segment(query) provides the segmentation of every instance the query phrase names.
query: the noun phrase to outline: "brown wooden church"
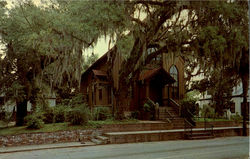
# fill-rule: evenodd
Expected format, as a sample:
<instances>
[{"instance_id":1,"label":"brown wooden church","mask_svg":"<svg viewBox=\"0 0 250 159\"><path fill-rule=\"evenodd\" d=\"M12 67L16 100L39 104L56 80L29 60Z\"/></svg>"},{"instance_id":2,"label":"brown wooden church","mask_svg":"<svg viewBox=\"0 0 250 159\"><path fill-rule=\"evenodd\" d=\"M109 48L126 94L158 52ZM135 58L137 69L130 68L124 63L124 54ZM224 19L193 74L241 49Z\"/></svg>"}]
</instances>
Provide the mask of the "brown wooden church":
<instances>
[{"instance_id":1,"label":"brown wooden church","mask_svg":"<svg viewBox=\"0 0 250 159\"><path fill-rule=\"evenodd\" d=\"M132 92L128 99L124 99L124 104L126 108L126 111L133 111L141 109L146 99L150 99L156 103L157 102L161 106L169 106L169 99L178 103L178 100L183 98L184 94L184 60L180 57L174 57L168 54L163 53L157 57L142 71L141 70L140 76L137 81L132 88ZM111 109L115 101L113 94L111 90L118 87L119 77L118 77L120 66L122 62L122 57L117 55L114 64L113 68L111 71L113 75L113 86L108 80L107 75L108 63L107 65L108 56L110 52L107 52L86 70L82 75L81 88L81 92L86 95L89 106L92 108L100 106L110 107ZM147 50L149 54L153 52L155 48L151 48ZM110 51L114 51L112 48Z\"/></svg>"}]
</instances>

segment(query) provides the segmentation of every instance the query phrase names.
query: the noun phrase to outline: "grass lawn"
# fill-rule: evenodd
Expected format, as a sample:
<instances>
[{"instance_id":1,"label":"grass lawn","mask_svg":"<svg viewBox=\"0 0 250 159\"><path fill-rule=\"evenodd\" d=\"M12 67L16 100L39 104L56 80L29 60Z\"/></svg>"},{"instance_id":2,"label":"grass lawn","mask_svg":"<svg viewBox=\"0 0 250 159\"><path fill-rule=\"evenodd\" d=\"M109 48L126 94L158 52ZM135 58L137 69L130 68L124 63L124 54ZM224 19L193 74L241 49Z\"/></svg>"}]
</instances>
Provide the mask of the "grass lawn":
<instances>
[{"instance_id":1,"label":"grass lawn","mask_svg":"<svg viewBox=\"0 0 250 159\"><path fill-rule=\"evenodd\" d=\"M231 121L233 120L225 119L221 119L223 118L218 119L214 118L206 118L207 123L208 122L215 121ZM195 118L195 121L198 122L204 122L205 120L205 118Z\"/></svg>"},{"instance_id":2,"label":"grass lawn","mask_svg":"<svg viewBox=\"0 0 250 159\"><path fill-rule=\"evenodd\" d=\"M0 135L4 136L7 135L13 135L26 133L45 132L52 132L66 130L86 129L97 128L101 127L101 125L114 124L127 124L139 122L136 120L124 120L120 121L112 120L106 120L104 121L89 121L87 125L82 126L76 125L78 126L72 125L71 125L68 123L59 123L45 124L43 128L35 130L33 129L27 129L26 126L22 126L16 127L16 126L4 128L0 128Z\"/></svg>"}]
</instances>

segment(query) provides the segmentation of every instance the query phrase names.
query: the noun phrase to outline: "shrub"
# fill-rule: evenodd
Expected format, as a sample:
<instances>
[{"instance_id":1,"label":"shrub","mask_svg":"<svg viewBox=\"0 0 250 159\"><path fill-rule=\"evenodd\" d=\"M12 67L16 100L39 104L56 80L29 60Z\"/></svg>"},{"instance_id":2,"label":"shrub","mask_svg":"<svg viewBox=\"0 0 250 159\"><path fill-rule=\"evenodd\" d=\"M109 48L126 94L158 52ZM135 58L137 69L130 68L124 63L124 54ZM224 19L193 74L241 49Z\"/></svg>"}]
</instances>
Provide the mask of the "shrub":
<instances>
[{"instance_id":1,"label":"shrub","mask_svg":"<svg viewBox=\"0 0 250 159\"><path fill-rule=\"evenodd\" d=\"M154 120L155 118L155 104L152 100L148 99L144 104L143 107L144 115L143 113L143 118L146 120Z\"/></svg>"},{"instance_id":2,"label":"shrub","mask_svg":"<svg viewBox=\"0 0 250 159\"><path fill-rule=\"evenodd\" d=\"M92 115L92 119L95 120L104 120L108 119L112 117L112 115L111 111L109 107L95 107L93 110Z\"/></svg>"},{"instance_id":3,"label":"shrub","mask_svg":"<svg viewBox=\"0 0 250 159\"><path fill-rule=\"evenodd\" d=\"M44 111L44 121L47 125L49 123L53 123L54 121L54 109L50 107L48 109L47 107Z\"/></svg>"},{"instance_id":4,"label":"shrub","mask_svg":"<svg viewBox=\"0 0 250 159\"><path fill-rule=\"evenodd\" d=\"M237 111L235 115L231 115L231 119L233 120L237 123L241 122L243 119L243 117L242 116L238 114L238 113Z\"/></svg>"},{"instance_id":5,"label":"shrub","mask_svg":"<svg viewBox=\"0 0 250 159\"><path fill-rule=\"evenodd\" d=\"M72 109L68 111L67 116L67 121L68 121L73 125L82 125L87 123L89 118L89 110L85 104L82 104L78 106L73 108Z\"/></svg>"},{"instance_id":6,"label":"shrub","mask_svg":"<svg viewBox=\"0 0 250 159\"><path fill-rule=\"evenodd\" d=\"M4 120L5 119L6 113L5 108L0 106L0 120Z\"/></svg>"},{"instance_id":7,"label":"shrub","mask_svg":"<svg viewBox=\"0 0 250 159\"><path fill-rule=\"evenodd\" d=\"M218 115L215 113L214 107L213 109L212 107L208 105L204 105L202 110L201 111L201 116L205 118L214 118Z\"/></svg>"},{"instance_id":8,"label":"shrub","mask_svg":"<svg viewBox=\"0 0 250 159\"><path fill-rule=\"evenodd\" d=\"M135 111L131 112L131 118L134 119L139 119L139 116L140 112L138 111Z\"/></svg>"},{"instance_id":9,"label":"shrub","mask_svg":"<svg viewBox=\"0 0 250 159\"><path fill-rule=\"evenodd\" d=\"M187 115L186 112L188 111L192 114L188 114L190 115L193 117L194 115L198 115L199 107L198 103L197 105L196 103L198 99L197 97L196 99L197 92L195 91L191 91L193 92L187 92L189 93L185 94L185 96L180 102L182 113L181 111L182 116L186 117L184 116Z\"/></svg>"},{"instance_id":10,"label":"shrub","mask_svg":"<svg viewBox=\"0 0 250 159\"><path fill-rule=\"evenodd\" d=\"M144 104L143 107L143 111L148 112L154 112L155 108L153 101L152 102L149 98Z\"/></svg>"},{"instance_id":11,"label":"shrub","mask_svg":"<svg viewBox=\"0 0 250 159\"><path fill-rule=\"evenodd\" d=\"M34 129L39 129L43 127L44 126L44 122L43 121L44 117L42 113L37 113L37 112L33 114L31 114L25 117L25 121L26 121L27 128Z\"/></svg>"},{"instance_id":12,"label":"shrub","mask_svg":"<svg viewBox=\"0 0 250 159\"><path fill-rule=\"evenodd\" d=\"M65 122L66 120L66 112L70 109L68 108L67 107L62 105L57 105L59 106L54 107L54 117L53 121L56 123Z\"/></svg>"}]
</instances>

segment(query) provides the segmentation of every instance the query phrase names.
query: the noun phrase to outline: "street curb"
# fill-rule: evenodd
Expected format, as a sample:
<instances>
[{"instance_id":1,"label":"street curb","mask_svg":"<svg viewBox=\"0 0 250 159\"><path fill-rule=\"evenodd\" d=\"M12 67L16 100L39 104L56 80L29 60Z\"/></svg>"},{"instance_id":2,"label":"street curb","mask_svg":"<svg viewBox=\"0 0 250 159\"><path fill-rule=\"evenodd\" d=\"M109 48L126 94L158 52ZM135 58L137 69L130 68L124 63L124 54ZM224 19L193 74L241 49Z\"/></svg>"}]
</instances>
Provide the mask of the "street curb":
<instances>
[{"instance_id":1,"label":"street curb","mask_svg":"<svg viewBox=\"0 0 250 159\"><path fill-rule=\"evenodd\" d=\"M64 146L58 146L50 147L38 148L22 149L18 150L14 150L0 151L0 154L11 153L21 152L36 151L40 150L55 149L70 148L86 147L89 146L96 146L96 144L84 144L86 145L82 144L84 145L80 145Z\"/></svg>"}]
</instances>

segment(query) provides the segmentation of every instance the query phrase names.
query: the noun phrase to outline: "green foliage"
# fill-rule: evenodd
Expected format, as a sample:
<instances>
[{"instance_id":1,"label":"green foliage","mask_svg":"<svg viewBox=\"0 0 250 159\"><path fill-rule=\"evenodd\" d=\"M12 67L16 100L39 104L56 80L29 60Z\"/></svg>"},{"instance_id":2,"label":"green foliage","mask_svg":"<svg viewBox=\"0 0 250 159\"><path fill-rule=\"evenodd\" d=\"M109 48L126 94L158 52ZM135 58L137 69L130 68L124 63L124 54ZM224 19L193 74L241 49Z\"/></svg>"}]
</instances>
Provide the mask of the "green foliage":
<instances>
[{"instance_id":1,"label":"green foliage","mask_svg":"<svg viewBox=\"0 0 250 159\"><path fill-rule=\"evenodd\" d=\"M243 117L242 116L238 114L238 113L237 111L235 115L231 115L231 119L238 123L240 123L242 121Z\"/></svg>"},{"instance_id":2,"label":"green foliage","mask_svg":"<svg viewBox=\"0 0 250 159\"><path fill-rule=\"evenodd\" d=\"M134 119L139 119L140 112L138 111L134 111L132 112L131 113L131 118Z\"/></svg>"},{"instance_id":3,"label":"green foliage","mask_svg":"<svg viewBox=\"0 0 250 159\"><path fill-rule=\"evenodd\" d=\"M116 44L117 45L118 51L123 57L123 59L127 60L130 56L129 52L130 53L131 52L134 42L133 36L129 35L127 35L125 36L120 39L119 38Z\"/></svg>"},{"instance_id":4,"label":"green foliage","mask_svg":"<svg viewBox=\"0 0 250 159\"><path fill-rule=\"evenodd\" d=\"M87 123L89 119L90 115L90 112L88 108L87 109L87 105L83 104L73 108L67 112L67 121L68 121L73 125L82 125Z\"/></svg>"},{"instance_id":5,"label":"green foliage","mask_svg":"<svg viewBox=\"0 0 250 159\"><path fill-rule=\"evenodd\" d=\"M38 112L31 114L25 117L25 121L26 121L27 128L32 129L39 129L43 127L44 125L43 119L44 119L43 113L39 113Z\"/></svg>"},{"instance_id":6,"label":"green foliage","mask_svg":"<svg viewBox=\"0 0 250 159\"><path fill-rule=\"evenodd\" d=\"M232 96L233 88L237 85L238 81L234 76L235 75L232 69L220 67L217 67L210 72L207 78L205 78L202 80L198 82L193 85L193 88L200 91L201 93L207 91L208 94L211 95L213 102L211 106L215 109L216 113L217 113L222 116L223 114L223 110L229 108L231 104L231 100Z\"/></svg>"},{"instance_id":7,"label":"green foliage","mask_svg":"<svg viewBox=\"0 0 250 159\"><path fill-rule=\"evenodd\" d=\"M106 120L111 118L112 117L112 113L111 112L110 107L95 107L93 110L92 115L92 119L95 120Z\"/></svg>"},{"instance_id":8,"label":"green foliage","mask_svg":"<svg viewBox=\"0 0 250 159\"><path fill-rule=\"evenodd\" d=\"M215 112L215 109L208 105L203 105L203 108L201 110L201 116L205 118L216 118L218 116Z\"/></svg>"},{"instance_id":9,"label":"green foliage","mask_svg":"<svg viewBox=\"0 0 250 159\"><path fill-rule=\"evenodd\" d=\"M5 124L6 122L7 127L9 123L12 119L13 114L12 113L14 112L10 112L6 111L4 107L0 107L0 120L2 120Z\"/></svg>"},{"instance_id":10,"label":"green foliage","mask_svg":"<svg viewBox=\"0 0 250 159\"><path fill-rule=\"evenodd\" d=\"M65 122L66 120L66 115L70 108L62 105L58 105L54 107L54 117L53 121L56 123Z\"/></svg>"},{"instance_id":11,"label":"green foliage","mask_svg":"<svg viewBox=\"0 0 250 159\"><path fill-rule=\"evenodd\" d=\"M73 96L63 99L60 103L62 105L70 107L76 107L80 105L81 105L86 102L84 98L84 95L81 93L77 93L79 94L76 94Z\"/></svg>"},{"instance_id":12,"label":"green foliage","mask_svg":"<svg viewBox=\"0 0 250 159\"><path fill-rule=\"evenodd\" d=\"M153 101L149 99L144 103L143 107L143 111L148 112L154 112L155 110L155 106Z\"/></svg>"},{"instance_id":13,"label":"green foliage","mask_svg":"<svg viewBox=\"0 0 250 159\"><path fill-rule=\"evenodd\" d=\"M8 92L6 92L5 96L7 101L8 100L10 99L12 101L20 101L20 102L24 100L26 97L27 96L25 92L25 88L20 82L16 81L14 81L11 85L8 89L7 88Z\"/></svg>"},{"instance_id":14,"label":"green foliage","mask_svg":"<svg viewBox=\"0 0 250 159\"><path fill-rule=\"evenodd\" d=\"M98 58L97 54L92 53L90 56L86 56L84 57L83 72L87 70Z\"/></svg>"},{"instance_id":15,"label":"green foliage","mask_svg":"<svg viewBox=\"0 0 250 159\"><path fill-rule=\"evenodd\" d=\"M50 107L49 107L45 109L43 115L44 113L44 120L43 120L45 123L46 124L55 122L54 121L54 109Z\"/></svg>"},{"instance_id":16,"label":"green foliage","mask_svg":"<svg viewBox=\"0 0 250 159\"><path fill-rule=\"evenodd\" d=\"M183 116L188 110L192 115L196 115L198 114L198 110L199 108L197 104L196 103L198 100L198 96L197 96L199 92L193 91L192 92L188 92L185 96L180 102L182 113Z\"/></svg>"},{"instance_id":17,"label":"green foliage","mask_svg":"<svg viewBox=\"0 0 250 159\"><path fill-rule=\"evenodd\" d=\"M89 117L88 109L86 104L84 104L84 99L82 94L78 94L70 98L62 100L61 103L62 104L59 104L54 107L38 107L40 112L41 111L44 112L45 119L44 120L45 123L58 123L62 122L69 121L73 124L81 124L86 123Z\"/></svg>"},{"instance_id":18,"label":"green foliage","mask_svg":"<svg viewBox=\"0 0 250 159\"><path fill-rule=\"evenodd\" d=\"M71 88L79 86L82 70L83 60L82 56L85 49L95 46L99 38L110 36L114 39L116 35L121 34L126 28L130 24L128 14L124 14L130 9L126 9L126 3L115 1L53 1L45 5L35 5L32 0L18 2L11 8L7 8L6 2L0 2L0 29L1 43L4 49L0 54L0 94L4 93L14 92L9 97L19 98L29 100L35 103L38 98L37 94L42 93L47 95L42 89L36 90L37 86L35 81L38 81L38 85L48 85L54 88L62 86ZM22 91L14 91L16 85L15 81L18 81L20 86L18 89L22 87ZM13 91L9 90L13 87Z\"/></svg>"},{"instance_id":19,"label":"green foliage","mask_svg":"<svg viewBox=\"0 0 250 159\"><path fill-rule=\"evenodd\" d=\"M149 118L149 120L154 120L155 118L155 104L152 100L148 99L144 104L143 107L143 111L147 114L142 118L147 118L145 119Z\"/></svg>"},{"instance_id":20,"label":"green foliage","mask_svg":"<svg viewBox=\"0 0 250 159\"><path fill-rule=\"evenodd\" d=\"M6 112L4 108L5 107L0 106L0 120L6 119L5 118Z\"/></svg>"}]
</instances>

